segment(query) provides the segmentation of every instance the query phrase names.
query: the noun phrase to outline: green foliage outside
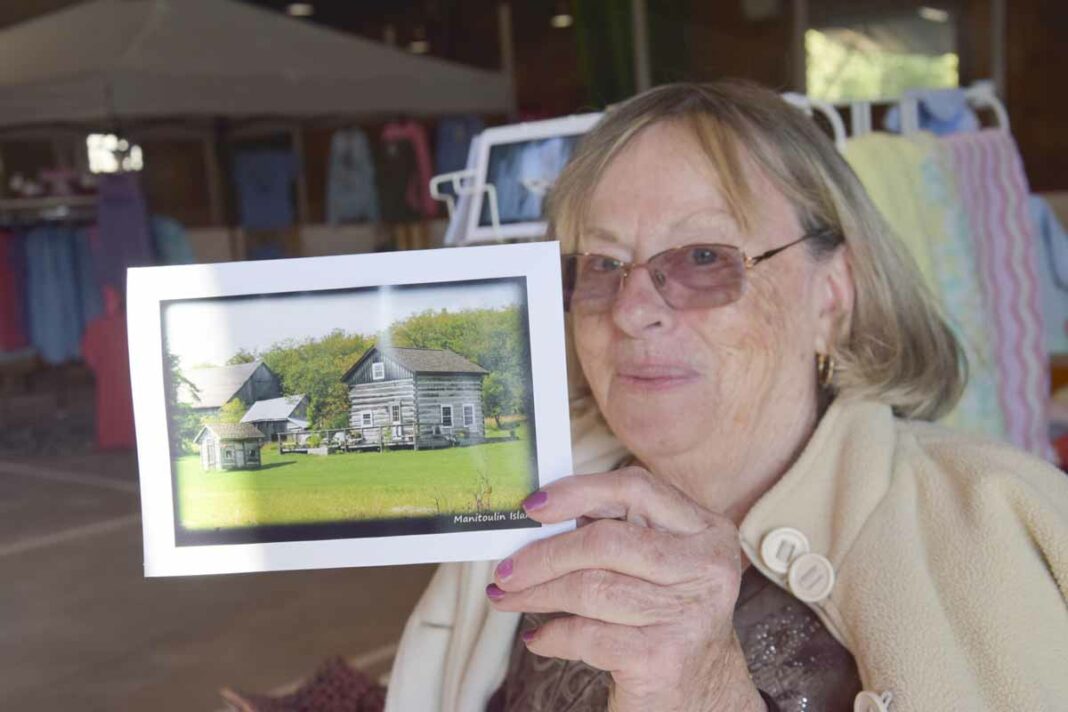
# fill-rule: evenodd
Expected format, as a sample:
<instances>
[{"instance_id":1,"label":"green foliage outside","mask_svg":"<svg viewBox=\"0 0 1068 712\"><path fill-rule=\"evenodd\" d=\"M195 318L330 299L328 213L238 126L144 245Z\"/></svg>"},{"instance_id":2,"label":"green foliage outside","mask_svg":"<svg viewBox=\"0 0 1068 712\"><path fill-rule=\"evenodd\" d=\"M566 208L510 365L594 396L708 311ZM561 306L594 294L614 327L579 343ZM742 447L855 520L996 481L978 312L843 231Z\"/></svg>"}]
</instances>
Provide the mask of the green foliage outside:
<instances>
[{"instance_id":1,"label":"green foliage outside","mask_svg":"<svg viewBox=\"0 0 1068 712\"><path fill-rule=\"evenodd\" d=\"M807 92L809 96L827 101L869 100L899 96L907 89L926 88L951 88L959 85L958 55L946 54L936 56L891 52L879 49L873 42L845 44L826 33L809 29L805 35L806 52Z\"/></svg>"},{"instance_id":2,"label":"green foliage outside","mask_svg":"<svg viewBox=\"0 0 1068 712\"><path fill-rule=\"evenodd\" d=\"M210 418L210 421L226 423L239 423L247 411L246 407L240 399L234 398L228 402L220 409L218 414Z\"/></svg>"},{"instance_id":3,"label":"green foliage outside","mask_svg":"<svg viewBox=\"0 0 1068 712\"><path fill-rule=\"evenodd\" d=\"M535 488L530 441L522 437L517 441L438 450L350 453L319 457L293 454L279 455L276 447L263 447L261 469L203 472L198 456L182 456L176 462L180 521L185 528L195 530L285 524L427 516L492 511L514 511Z\"/></svg>"},{"instance_id":4,"label":"green foliage outside","mask_svg":"<svg viewBox=\"0 0 1068 712\"><path fill-rule=\"evenodd\" d=\"M193 384L183 375L179 358L169 353L165 355L168 368L166 390L165 394L168 411L171 415L172 421L172 426L169 430L169 435L172 452L191 452L195 449L192 442L201 426L201 419L189 405L180 402L178 398L179 389L185 387L193 393L194 397L199 396L199 392Z\"/></svg>"},{"instance_id":5,"label":"green foliage outside","mask_svg":"<svg viewBox=\"0 0 1068 712\"><path fill-rule=\"evenodd\" d=\"M308 437L307 442L308 447L313 448L318 448L322 444L322 440L321 436L317 434L313 434Z\"/></svg>"}]
</instances>

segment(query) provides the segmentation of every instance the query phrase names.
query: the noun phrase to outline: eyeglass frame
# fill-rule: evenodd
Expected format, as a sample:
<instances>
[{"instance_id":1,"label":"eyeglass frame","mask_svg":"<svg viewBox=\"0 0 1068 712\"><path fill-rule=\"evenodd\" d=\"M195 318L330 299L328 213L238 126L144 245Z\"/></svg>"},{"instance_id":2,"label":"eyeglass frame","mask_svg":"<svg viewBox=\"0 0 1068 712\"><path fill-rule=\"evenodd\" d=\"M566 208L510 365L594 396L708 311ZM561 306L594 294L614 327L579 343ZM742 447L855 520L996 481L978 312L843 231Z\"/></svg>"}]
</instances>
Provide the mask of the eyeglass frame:
<instances>
[{"instance_id":1,"label":"eyeglass frame","mask_svg":"<svg viewBox=\"0 0 1068 712\"><path fill-rule=\"evenodd\" d=\"M562 261L568 258L597 256L606 257L619 262L622 273L618 289L621 290L626 279L632 271L640 267L647 267L650 262L671 252L699 247L722 247L736 250L742 256L742 263L746 273L754 267L793 246L810 239L839 235L839 240L836 246L842 242L840 234L832 228L825 227L804 234L796 240L754 256L748 256L743 248L722 243L694 243L666 249L653 255L643 262L627 262L596 252L573 252L560 255ZM660 292L659 288L666 284L667 276L658 271L662 281L656 290L671 308L675 309ZM567 301L565 311L570 311L570 297ZM650 271L650 277L657 283L656 277Z\"/></svg>"}]
</instances>

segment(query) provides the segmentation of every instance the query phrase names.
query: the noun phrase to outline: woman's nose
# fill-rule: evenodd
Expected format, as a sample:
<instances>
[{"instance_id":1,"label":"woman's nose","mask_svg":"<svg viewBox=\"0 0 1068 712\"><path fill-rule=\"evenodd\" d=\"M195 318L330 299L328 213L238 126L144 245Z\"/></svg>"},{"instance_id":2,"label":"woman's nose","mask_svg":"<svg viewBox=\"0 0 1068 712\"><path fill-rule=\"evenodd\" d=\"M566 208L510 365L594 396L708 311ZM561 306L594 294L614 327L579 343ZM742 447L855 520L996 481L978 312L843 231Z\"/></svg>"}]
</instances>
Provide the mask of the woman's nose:
<instances>
[{"instance_id":1,"label":"woman's nose","mask_svg":"<svg viewBox=\"0 0 1068 712\"><path fill-rule=\"evenodd\" d=\"M617 326L628 335L638 337L653 329L658 329L668 326L672 315L672 310L655 286L653 273L646 266L640 266L631 270L624 278L612 307L612 317Z\"/></svg>"}]
</instances>

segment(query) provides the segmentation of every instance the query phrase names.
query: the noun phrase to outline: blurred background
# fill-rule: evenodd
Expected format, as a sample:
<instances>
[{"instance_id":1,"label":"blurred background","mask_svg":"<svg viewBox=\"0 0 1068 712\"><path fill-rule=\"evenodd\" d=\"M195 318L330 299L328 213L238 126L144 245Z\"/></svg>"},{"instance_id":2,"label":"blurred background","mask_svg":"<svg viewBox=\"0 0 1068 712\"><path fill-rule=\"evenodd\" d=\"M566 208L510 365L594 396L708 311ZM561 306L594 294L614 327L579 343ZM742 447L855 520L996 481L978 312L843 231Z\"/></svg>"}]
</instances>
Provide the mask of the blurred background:
<instances>
[{"instance_id":1,"label":"blurred background","mask_svg":"<svg viewBox=\"0 0 1068 712\"><path fill-rule=\"evenodd\" d=\"M486 127L599 111L659 83L739 77L839 105L848 118L850 102L895 98L910 90L984 86L1004 102L1030 186L1063 222L1068 221L1068 103L1060 73L1068 62L1068 3L1053 0L423 0L4 0L0 5L0 709L226 709L220 690L284 694L337 654L375 678L387 671L405 618L432 573L432 566L146 580L141 577L139 501L126 365L122 275L126 266L344 254L441 246L448 224L447 211L426 189L431 176L465 168L470 140ZM1064 316L1048 337L1052 391L1068 383ZM1048 243L1038 266L1068 275L1068 245ZM1050 309L1068 310L1068 284L1058 280Z\"/></svg>"}]
</instances>

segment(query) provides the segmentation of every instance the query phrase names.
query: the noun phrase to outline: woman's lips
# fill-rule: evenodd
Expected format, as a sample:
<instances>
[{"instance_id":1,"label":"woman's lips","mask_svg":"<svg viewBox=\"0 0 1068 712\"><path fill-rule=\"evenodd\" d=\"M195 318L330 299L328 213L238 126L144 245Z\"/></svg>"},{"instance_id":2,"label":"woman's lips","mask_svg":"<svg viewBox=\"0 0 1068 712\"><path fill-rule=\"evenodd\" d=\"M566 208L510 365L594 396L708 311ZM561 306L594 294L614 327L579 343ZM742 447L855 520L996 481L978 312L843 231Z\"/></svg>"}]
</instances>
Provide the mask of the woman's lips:
<instances>
[{"instance_id":1,"label":"woman's lips","mask_svg":"<svg viewBox=\"0 0 1068 712\"><path fill-rule=\"evenodd\" d=\"M666 390L690 384L699 378L699 374L693 369L685 366L660 364L632 365L617 368L616 377L621 384L632 389L645 390Z\"/></svg>"}]
</instances>

